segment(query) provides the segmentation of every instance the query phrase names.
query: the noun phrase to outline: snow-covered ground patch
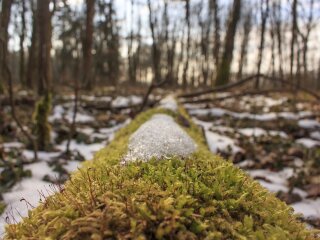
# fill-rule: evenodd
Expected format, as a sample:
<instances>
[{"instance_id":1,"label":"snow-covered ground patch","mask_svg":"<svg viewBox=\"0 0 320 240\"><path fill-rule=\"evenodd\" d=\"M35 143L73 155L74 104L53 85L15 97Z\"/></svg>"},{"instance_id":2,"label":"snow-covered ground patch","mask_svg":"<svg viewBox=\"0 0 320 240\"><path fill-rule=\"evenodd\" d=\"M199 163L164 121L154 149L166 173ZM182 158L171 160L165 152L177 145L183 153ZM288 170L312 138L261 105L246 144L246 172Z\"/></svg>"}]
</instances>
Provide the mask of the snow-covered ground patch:
<instances>
[{"instance_id":1,"label":"snow-covered ground patch","mask_svg":"<svg viewBox=\"0 0 320 240\"><path fill-rule=\"evenodd\" d=\"M235 153L243 151L242 150L242 149L236 145L234 140L226 136L221 135L210 131L205 131L205 135L209 148L211 152L216 153L221 151L225 152L229 152L229 151L235 154Z\"/></svg>"},{"instance_id":2,"label":"snow-covered ground patch","mask_svg":"<svg viewBox=\"0 0 320 240\"><path fill-rule=\"evenodd\" d=\"M4 202L8 204L4 212L0 217L0 234L2 234L4 230L4 226L8 221L12 223L20 221L22 217L27 216L29 210L38 205L40 200L44 200L41 195L47 196L53 194L54 192L51 184L47 182L43 181L44 176L49 175L47 176L55 177L52 170L46 162L38 162L26 166L25 170L30 170L32 173L32 177L23 179L15 185L11 191L3 194ZM5 219L8 217L8 220Z\"/></svg>"},{"instance_id":3,"label":"snow-covered ground patch","mask_svg":"<svg viewBox=\"0 0 320 240\"><path fill-rule=\"evenodd\" d=\"M300 202L295 203L291 205L295 211L297 213L301 214L306 218L320 218L320 198L316 198L318 199L306 199Z\"/></svg>"},{"instance_id":4,"label":"snow-covered ground patch","mask_svg":"<svg viewBox=\"0 0 320 240\"><path fill-rule=\"evenodd\" d=\"M317 120L309 119L303 119L299 121L298 124L300 127L309 129L320 128L320 124Z\"/></svg>"},{"instance_id":5,"label":"snow-covered ground patch","mask_svg":"<svg viewBox=\"0 0 320 240\"><path fill-rule=\"evenodd\" d=\"M320 145L320 141L312 140L314 139L304 138L300 138L302 139L298 139L296 142L296 143L301 144L308 148L319 147Z\"/></svg>"}]
</instances>

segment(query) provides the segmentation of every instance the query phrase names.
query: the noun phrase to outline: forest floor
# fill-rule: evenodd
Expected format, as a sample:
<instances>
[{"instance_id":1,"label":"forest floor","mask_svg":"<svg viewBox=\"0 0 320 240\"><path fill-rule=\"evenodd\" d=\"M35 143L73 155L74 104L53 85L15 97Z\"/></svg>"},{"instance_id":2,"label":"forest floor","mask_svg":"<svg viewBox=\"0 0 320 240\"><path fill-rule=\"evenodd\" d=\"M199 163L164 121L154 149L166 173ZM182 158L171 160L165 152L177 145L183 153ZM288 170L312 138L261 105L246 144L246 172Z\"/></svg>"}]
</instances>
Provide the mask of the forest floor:
<instances>
[{"instance_id":1,"label":"forest floor","mask_svg":"<svg viewBox=\"0 0 320 240\"><path fill-rule=\"evenodd\" d=\"M297 102L288 97L278 95L270 97L259 95L252 97L230 98L215 103L197 104L183 104L197 124L203 128L211 152L218 153L232 161L272 192L292 206L296 213L302 213L301 218L311 226L320 228L320 115L320 104L308 102ZM1 112L0 131L0 183L1 205L0 234L6 222L17 222L22 216L26 216L28 209L33 208L39 200L55 192L55 184L61 184L68 179L70 172L76 170L85 159L91 159L93 154L111 141L116 131L131 121L133 106L138 106L142 101L142 97L135 93L131 95L110 97L102 94L100 96L82 95L79 109L76 120L77 132L71 142L72 157L67 159L64 153L73 112L73 97L65 95L54 98L54 106L49 120L52 125L51 143L51 152L39 152L39 162L33 162L33 153L21 139L21 133L15 124L10 121L9 108ZM19 117L25 124L26 128L30 127L31 113L33 104L19 107ZM156 102L160 99L162 94L156 94L150 98L152 102ZM219 93L220 96L226 96L230 93ZM26 92L20 92L19 96L25 96Z\"/></svg>"}]
</instances>

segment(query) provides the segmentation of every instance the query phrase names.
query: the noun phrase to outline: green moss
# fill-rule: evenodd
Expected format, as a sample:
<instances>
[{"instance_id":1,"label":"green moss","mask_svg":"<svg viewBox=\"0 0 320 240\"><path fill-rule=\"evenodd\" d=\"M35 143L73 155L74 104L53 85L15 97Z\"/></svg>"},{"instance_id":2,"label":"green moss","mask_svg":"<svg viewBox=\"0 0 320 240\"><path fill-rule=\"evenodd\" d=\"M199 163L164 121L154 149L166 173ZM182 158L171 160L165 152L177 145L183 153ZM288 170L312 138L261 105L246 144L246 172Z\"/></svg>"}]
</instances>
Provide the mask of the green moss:
<instances>
[{"instance_id":1,"label":"green moss","mask_svg":"<svg viewBox=\"0 0 320 240\"><path fill-rule=\"evenodd\" d=\"M266 190L240 170L227 161L210 153L200 130L191 121L182 108L179 114L157 109L146 112L140 115L126 127L119 131L114 141L95 155L94 160L85 162L80 170L73 174L71 180L67 182L64 189L58 189L59 193L47 198L46 202L35 209L29 212L29 217L19 224L6 226L5 239L145 239L316 239L313 232L306 229L303 223L299 222L293 214L293 210ZM184 125L186 131L198 142L198 151L185 160L175 157L161 161L153 160L147 163L138 162L123 166L118 163L127 150L127 145L129 137L137 128L154 114L160 112L170 114L180 123Z\"/></svg>"},{"instance_id":2,"label":"green moss","mask_svg":"<svg viewBox=\"0 0 320 240\"><path fill-rule=\"evenodd\" d=\"M48 118L51 111L51 94L47 94L37 102L34 114L33 115L34 129L34 133L37 137L37 145L39 150L48 150L50 145L50 137L51 127L48 121Z\"/></svg>"},{"instance_id":3,"label":"green moss","mask_svg":"<svg viewBox=\"0 0 320 240\"><path fill-rule=\"evenodd\" d=\"M6 208L6 204L4 202L0 202L0 214L2 214Z\"/></svg>"}]
</instances>

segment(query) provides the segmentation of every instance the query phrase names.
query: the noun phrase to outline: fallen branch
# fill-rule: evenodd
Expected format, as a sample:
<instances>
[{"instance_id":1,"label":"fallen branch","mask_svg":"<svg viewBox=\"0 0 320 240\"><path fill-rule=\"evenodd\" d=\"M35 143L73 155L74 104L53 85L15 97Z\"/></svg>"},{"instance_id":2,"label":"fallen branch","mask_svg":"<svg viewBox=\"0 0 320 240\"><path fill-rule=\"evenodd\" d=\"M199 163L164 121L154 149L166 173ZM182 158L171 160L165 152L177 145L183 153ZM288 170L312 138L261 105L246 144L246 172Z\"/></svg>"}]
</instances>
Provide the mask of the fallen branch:
<instances>
[{"instance_id":1,"label":"fallen branch","mask_svg":"<svg viewBox=\"0 0 320 240\"><path fill-rule=\"evenodd\" d=\"M257 75L253 75L255 76L250 76L242 79L237 82L217 87L216 88L199 91L194 92L192 93L182 94L177 97L180 98L190 98L199 96L212 93L224 91L234 88L257 78Z\"/></svg>"},{"instance_id":2,"label":"fallen branch","mask_svg":"<svg viewBox=\"0 0 320 240\"><path fill-rule=\"evenodd\" d=\"M287 80L277 77L273 77L262 74L258 74L256 75L250 76L240 80L234 83L232 83L219 87L207 90L202 91L198 91L193 93L182 94L177 97L182 98L189 98L201 96L207 94L224 91L240 86L246 83L256 79L258 77L260 77L270 81L276 81L292 87L296 91L301 91L306 93L317 99L318 101L320 100L320 96L316 93L311 90L304 87L298 86L298 87L294 84Z\"/></svg>"},{"instance_id":3,"label":"fallen branch","mask_svg":"<svg viewBox=\"0 0 320 240\"><path fill-rule=\"evenodd\" d=\"M231 94L227 96L212 98L205 98L193 100L191 99L183 101L180 102L184 104L189 103L193 103L195 104L200 103L210 103L218 101L221 101L232 98L237 98L245 96L264 95L266 95L272 93L292 93L292 91L290 90L268 89L270 90L261 90L244 92Z\"/></svg>"},{"instance_id":4,"label":"fallen branch","mask_svg":"<svg viewBox=\"0 0 320 240\"><path fill-rule=\"evenodd\" d=\"M153 82L149 87L143 99L141 106L137 112L135 113L137 114L143 111L147 104L149 99L149 97L153 90L160 87L164 84L166 83L166 79L164 79L158 83Z\"/></svg>"}]
</instances>

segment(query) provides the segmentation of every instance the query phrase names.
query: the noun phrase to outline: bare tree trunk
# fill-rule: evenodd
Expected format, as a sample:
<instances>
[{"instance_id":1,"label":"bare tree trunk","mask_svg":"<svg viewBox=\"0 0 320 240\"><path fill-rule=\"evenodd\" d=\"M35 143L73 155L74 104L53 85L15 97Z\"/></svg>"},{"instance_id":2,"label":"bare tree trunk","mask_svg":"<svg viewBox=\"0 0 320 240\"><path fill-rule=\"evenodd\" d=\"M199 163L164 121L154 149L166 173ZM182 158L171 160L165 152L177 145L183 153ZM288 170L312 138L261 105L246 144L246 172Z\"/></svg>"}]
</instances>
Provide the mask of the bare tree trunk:
<instances>
[{"instance_id":1,"label":"bare tree trunk","mask_svg":"<svg viewBox=\"0 0 320 240\"><path fill-rule=\"evenodd\" d=\"M291 9L292 19L291 37L290 52L290 79L293 83L293 71L294 65L295 51L295 47L297 39L297 10L298 0L293 0Z\"/></svg>"},{"instance_id":2,"label":"bare tree trunk","mask_svg":"<svg viewBox=\"0 0 320 240\"><path fill-rule=\"evenodd\" d=\"M2 0L1 12L0 21L0 38L1 38L3 42L3 46L0 50L0 55L1 61L7 61L4 58L4 56L7 56L8 50L8 27L10 19L11 11L13 0ZM0 71L0 92L1 94L4 90L5 74L5 69L2 67L4 66L2 62L1 62Z\"/></svg>"},{"instance_id":3,"label":"bare tree trunk","mask_svg":"<svg viewBox=\"0 0 320 240\"><path fill-rule=\"evenodd\" d=\"M38 62L37 60L38 42L39 44L38 31L38 18L34 0L30 0L32 13L32 30L31 41L31 45L29 49L29 53L27 67L26 86L29 88L33 88L35 79L37 79L37 66Z\"/></svg>"},{"instance_id":4,"label":"bare tree trunk","mask_svg":"<svg viewBox=\"0 0 320 240\"><path fill-rule=\"evenodd\" d=\"M307 61L308 57L308 46L310 34L313 27L313 14L314 0L310 0L309 14L307 23L305 28L306 30L304 35L297 26L297 30L302 39L303 44L302 51L303 57L303 61L304 77L306 78L308 74L308 65Z\"/></svg>"},{"instance_id":5,"label":"bare tree trunk","mask_svg":"<svg viewBox=\"0 0 320 240\"><path fill-rule=\"evenodd\" d=\"M225 38L225 42L224 51L222 57L221 62L218 69L216 80L216 86L220 86L228 83L229 82L231 66L232 61L233 57L234 41L236 33L237 25L240 18L241 8L241 0L234 0L232 10L228 24L227 30Z\"/></svg>"},{"instance_id":6,"label":"bare tree trunk","mask_svg":"<svg viewBox=\"0 0 320 240\"><path fill-rule=\"evenodd\" d=\"M265 10L264 7L264 1L261 2L260 11L261 9L261 25L260 42L258 59L257 70L257 76L258 76L255 83L255 88L258 89L260 84L260 79L261 67L263 55L264 45L265 37L265 33L267 20L269 13L269 0L265 0Z\"/></svg>"},{"instance_id":7,"label":"bare tree trunk","mask_svg":"<svg viewBox=\"0 0 320 240\"><path fill-rule=\"evenodd\" d=\"M274 3L275 5L273 13L274 14L275 22L276 34L277 42L277 46L279 58L278 60L279 62L279 69L278 69L281 79L283 76L283 63L282 44L282 26L281 1L279 0L278 2Z\"/></svg>"},{"instance_id":8,"label":"bare tree trunk","mask_svg":"<svg viewBox=\"0 0 320 240\"><path fill-rule=\"evenodd\" d=\"M95 0L86 0L86 22L85 37L83 43L83 82L85 85L87 89L92 89L93 85L92 72L92 63L93 59L92 55L93 37L93 20L95 11L94 7L95 3Z\"/></svg>"},{"instance_id":9,"label":"bare tree trunk","mask_svg":"<svg viewBox=\"0 0 320 240\"><path fill-rule=\"evenodd\" d=\"M186 1L185 10L185 19L187 26L187 35L186 54L186 59L185 64L183 69L182 82L184 88L186 88L188 83L188 73L189 67L190 49L191 40L190 36L191 32L190 13L190 0L184 0Z\"/></svg>"},{"instance_id":10,"label":"bare tree trunk","mask_svg":"<svg viewBox=\"0 0 320 240\"><path fill-rule=\"evenodd\" d=\"M215 62L216 67L217 69L220 63L220 48L221 44L220 35L220 18L218 12L219 14L219 5L218 0L210 0L209 5L210 3L209 10L209 11L213 11L214 29L214 40L213 55Z\"/></svg>"},{"instance_id":11,"label":"bare tree trunk","mask_svg":"<svg viewBox=\"0 0 320 240\"><path fill-rule=\"evenodd\" d=\"M133 26L134 22L133 18L134 10L133 12L134 4L134 0L131 0L131 30L129 39L128 50L128 72L129 82L132 83L136 83L136 72L134 68L134 56L133 49L134 33Z\"/></svg>"},{"instance_id":12,"label":"bare tree trunk","mask_svg":"<svg viewBox=\"0 0 320 240\"><path fill-rule=\"evenodd\" d=\"M52 77L51 72L51 40L52 33L51 18L51 13L49 9L50 0L38 0L38 22L39 40L38 71L38 94L41 96L49 94L51 90L51 80Z\"/></svg>"},{"instance_id":13,"label":"bare tree trunk","mask_svg":"<svg viewBox=\"0 0 320 240\"><path fill-rule=\"evenodd\" d=\"M170 40L169 25L169 21L167 9L168 7L168 1L165 1L164 20L165 18L165 37L167 56L167 66L166 81L168 85L172 86L176 85L175 77L174 74L175 64L176 44L176 36L175 38L176 25L174 25L171 38ZM171 45L170 43L171 40Z\"/></svg>"},{"instance_id":14,"label":"bare tree trunk","mask_svg":"<svg viewBox=\"0 0 320 240\"><path fill-rule=\"evenodd\" d=\"M159 50L158 41L156 37L155 30L155 25L154 18L152 13L151 0L148 0L149 18L149 24L151 32L152 38L152 48L153 76L153 82L158 83L161 81L160 66L160 54Z\"/></svg>"},{"instance_id":15,"label":"bare tree trunk","mask_svg":"<svg viewBox=\"0 0 320 240\"><path fill-rule=\"evenodd\" d=\"M248 45L250 32L252 27L252 17L251 10L253 9L249 9L245 17L243 28L243 37L242 39L240 53L239 68L237 76L237 79L241 79L242 78L243 68L246 62L247 56Z\"/></svg>"},{"instance_id":16,"label":"bare tree trunk","mask_svg":"<svg viewBox=\"0 0 320 240\"><path fill-rule=\"evenodd\" d=\"M19 71L20 80L23 85L25 85L25 57L24 46L26 27L26 20L25 16L26 10L26 5L25 1L27 0L21 0L21 25L20 44L20 73Z\"/></svg>"},{"instance_id":17,"label":"bare tree trunk","mask_svg":"<svg viewBox=\"0 0 320 240\"><path fill-rule=\"evenodd\" d=\"M37 161L37 145L34 139L24 128L16 114L14 96L13 83L11 71L9 67L8 50L8 39L9 41L8 33L8 29L10 18L11 13L11 9L13 1L7 0L3 0L2 5L2 9L0 23L0 34L1 32L0 41L0 53L1 53L0 57L1 67L0 65L1 71L1 81L7 79L8 86L9 98L11 110L11 114L13 119L16 123L21 131L32 145L33 145L34 149L34 160Z\"/></svg>"}]
</instances>

